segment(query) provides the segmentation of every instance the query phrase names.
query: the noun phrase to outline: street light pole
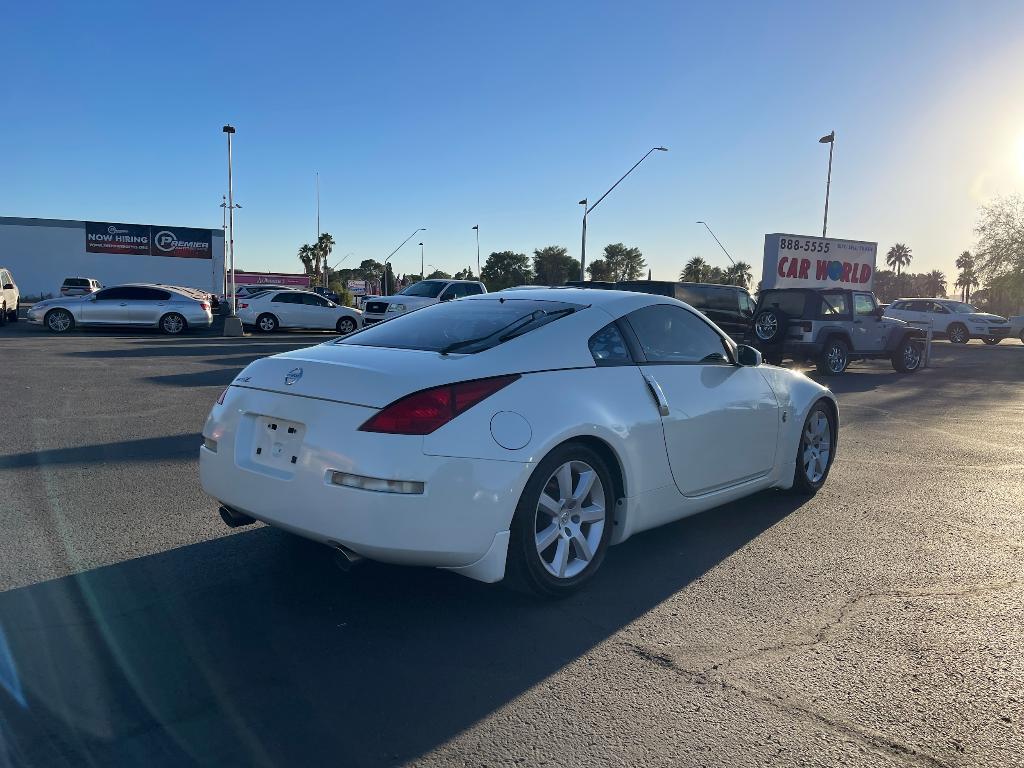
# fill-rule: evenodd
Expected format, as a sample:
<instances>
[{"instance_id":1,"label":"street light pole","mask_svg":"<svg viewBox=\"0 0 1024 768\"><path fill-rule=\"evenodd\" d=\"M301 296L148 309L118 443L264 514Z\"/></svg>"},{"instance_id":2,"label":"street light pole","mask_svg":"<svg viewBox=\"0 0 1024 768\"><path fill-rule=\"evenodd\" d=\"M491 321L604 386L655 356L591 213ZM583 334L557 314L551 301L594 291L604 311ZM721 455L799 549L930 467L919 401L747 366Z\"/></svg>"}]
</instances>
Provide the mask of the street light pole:
<instances>
[{"instance_id":1,"label":"street light pole","mask_svg":"<svg viewBox=\"0 0 1024 768\"><path fill-rule=\"evenodd\" d=\"M592 205L587 208L587 199L582 200L579 204L585 206L583 221L581 255L581 266L580 281L585 280L585 260L586 230L587 218L588 214L596 208L600 203L606 197L651 154L655 151L667 152L669 150L665 147L659 146L652 148L642 157Z\"/></svg>"},{"instance_id":2,"label":"street light pole","mask_svg":"<svg viewBox=\"0 0 1024 768\"><path fill-rule=\"evenodd\" d=\"M835 132L834 130L829 134L819 139L819 143L826 143L830 145L826 193L823 226L823 233L822 237L825 238L827 231L827 222L829 202L830 186L831 170L835 138Z\"/></svg>"},{"instance_id":3,"label":"street light pole","mask_svg":"<svg viewBox=\"0 0 1024 768\"><path fill-rule=\"evenodd\" d=\"M233 235L233 217L235 206L233 198L232 149L232 138L236 131L232 125L224 125L222 130L227 136L228 178L228 194L227 198L228 216L228 240L231 280L231 312L225 323L224 334L228 336L243 336L243 331L241 322L237 315L236 282Z\"/></svg>"},{"instance_id":4,"label":"street light pole","mask_svg":"<svg viewBox=\"0 0 1024 768\"><path fill-rule=\"evenodd\" d=\"M420 241L419 245L421 248L421 280L425 279L424 264L424 243Z\"/></svg>"},{"instance_id":5,"label":"street light pole","mask_svg":"<svg viewBox=\"0 0 1024 768\"><path fill-rule=\"evenodd\" d=\"M384 262L384 271L383 275L384 285L384 295L389 295L388 290L387 266L391 258L416 234L421 231L427 231L426 228L419 228L415 230L392 251L386 258Z\"/></svg>"},{"instance_id":6,"label":"street light pole","mask_svg":"<svg viewBox=\"0 0 1024 768\"><path fill-rule=\"evenodd\" d=\"M480 280L481 278L480 255L479 232L479 225L475 225L472 229L476 231L476 250L477 272L477 279Z\"/></svg>"},{"instance_id":7,"label":"street light pole","mask_svg":"<svg viewBox=\"0 0 1024 768\"><path fill-rule=\"evenodd\" d=\"M732 265L735 265L735 262L724 246L711 229L709 225L704 221L697 221L696 224L703 224L727 257Z\"/></svg>"}]
</instances>

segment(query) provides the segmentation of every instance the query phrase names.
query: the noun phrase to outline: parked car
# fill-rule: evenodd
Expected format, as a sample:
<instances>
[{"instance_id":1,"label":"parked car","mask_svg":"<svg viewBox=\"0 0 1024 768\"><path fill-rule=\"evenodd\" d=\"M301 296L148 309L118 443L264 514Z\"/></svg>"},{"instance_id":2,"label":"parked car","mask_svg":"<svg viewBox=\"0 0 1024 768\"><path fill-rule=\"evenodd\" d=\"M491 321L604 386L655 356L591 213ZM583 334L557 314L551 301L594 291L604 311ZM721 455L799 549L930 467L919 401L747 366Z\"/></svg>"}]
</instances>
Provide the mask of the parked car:
<instances>
[{"instance_id":1,"label":"parked car","mask_svg":"<svg viewBox=\"0 0 1024 768\"><path fill-rule=\"evenodd\" d=\"M444 568L484 582L509 581L547 595L562 595L582 586L598 571L608 547L637 533L771 487L813 494L825 483L837 449L838 407L829 390L798 373L761 364L760 352L736 344L704 316L674 299L642 293L557 289L476 295L419 310L342 339L258 360L246 367L216 401L203 430L199 473L203 490L221 502L220 516L232 527L259 520L331 546L350 565L363 559Z\"/></svg>"},{"instance_id":2,"label":"parked car","mask_svg":"<svg viewBox=\"0 0 1024 768\"><path fill-rule=\"evenodd\" d=\"M845 371L850 361L860 359L889 359L896 372L914 373L922 364L925 332L901 320L884 316L872 292L843 289L787 288L763 290L759 295L747 341L761 351L770 362L779 363L785 358L814 361L819 372L825 375L838 375Z\"/></svg>"},{"instance_id":3,"label":"parked car","mask_svg":"<svg viewBox=\"0 0 1024 768\"><path fill-rule=\"evenodd\" d=\"M289 286L273 284L247 284L236 287L236 298L239 299L245 298L269 291L296 290L305 290L294 286Z\"/></svg>"},{"instance_id":4,"label":"parked car","mask_svg":"<svg viewBox=\"0 0 1024 768\"><path fill-rule=\"evenodd\" d=\"M20 293L11 273L7 268L0 268L0 326L8 321L17 322L20 308Z\"/></svg>"},{"instance_id":5,"label":"parked car","mask_svg":"<svg viewBox=\"0 0 1024 768\"><path fill-rule=\"evenodd\" d=\"M736 341L742 342L750 326L755 303L746 289L738 286L703 283L641 280L639 281L624 281L614 284L617 290L637 291L670 296L686 303L702 312Z\"/></svg>"},{"instance_id":6,"label":"parked car","mask_svg":"<svg viewBox=\"0 0 1024 768\"><path fill-rule=\"evenodd\" d=\"M342 334L352 333L362 327L362 313L357 310L337 304L311 291L281 290L260 293L238 303L238 315L244 324L252 326L262 332L272 332L282 328L332 329Z\"/></svg>"},{"instance_id":7,"label":"parked car","mask_svg":"<svg viewBox=\"0 0 1024 768\"><path fill-rule=\"evenodd\" d=\"M55 298L36 303L29 309L27 317L30 322L41 323L53 333L66 333L77 326L131 326L159 328L162 332L173 335L182 333L190 328L209 327L213 320L210 302L195 295L192 290L149 284L128 284L105 288L87 295Z\"/></svg>"},{"instance_id":8,"label":"parked car","mask_svg":"<svg viewBox=\"0 0 1024 768\"><path fill-rule=\"evenodd\" d=\"M99 281L93 278L79 277L69 277L64 279L59 292L61 296L76 296L85 295L95 292L103 287Z\"/></svg>"},{"instance_id":9,"label":"parked car","mask_svg":"<svg viewBox=\"0 0 1024 768\"><path fill-rule=\"evenodd\" d=\"M320 286L318 286L311 289L317 294L337 304L341 304L341 300L337 293L327 288Z\"/></svg>"},{"instance_id":10,"label":"parked car","mask_svg":"<svg viewBox=\"0 0 1024 768\"><path fill-rule=\"evenodd\" d=\"M482 282L450 279L430 279L414 283L393 296L383 296L365 302L364 323L368 325L397 317L410 311L434 304L464 297L486 293L487 289Z\"/></svg>"},{"instance_id":11,"label":"parked car","mask_svg":"<svg viewBox=\"0 0 1024 768\"><path fill-rule=\"evenodd\" d=\"M382 298L377 295L362 295L360 296L356 296L356 305L359 310L365 311L365 306L366 302L372 300Z\"/></svg>"},{"instance_id":12,"label":"parked car","mask_svg":"<svg viewBox=\"0 0 1024 768\"><path fill-rule=\"evenodd\" d=\"M931 298L913 298L894 301L886 311L887 316L907 321L931 322L934 335L948 338L951 343L966 343L972 338L979 338L989 345L997 344L1011 333L1011 324L1006 318L981 311L969 304L954 300Z\"/></svg>"},{"instance_id":13,"label":"parked car","mask_svg":"<svg viewBox=\"0 0 1024 768\"><path fill-rule=\"evenodd\" d=\"M1011 326L1010 335L1015 336L1020 339L1023 344L1024 342L1024 315L1020 315L1016 316L1010 316L1009 321Z\"/></svg>"}]
</instances>

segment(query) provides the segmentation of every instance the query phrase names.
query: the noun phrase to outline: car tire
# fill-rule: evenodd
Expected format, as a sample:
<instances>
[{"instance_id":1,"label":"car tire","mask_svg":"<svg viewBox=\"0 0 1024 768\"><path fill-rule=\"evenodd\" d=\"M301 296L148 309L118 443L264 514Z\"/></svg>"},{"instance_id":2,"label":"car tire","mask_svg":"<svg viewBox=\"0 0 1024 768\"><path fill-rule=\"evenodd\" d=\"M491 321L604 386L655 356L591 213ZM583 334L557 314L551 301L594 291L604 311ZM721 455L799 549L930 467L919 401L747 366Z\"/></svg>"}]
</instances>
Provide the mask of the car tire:
<instances>
[{"instance_id":1,"label":"car tire","mask_svg":"<svg viewBox=\"0 0 1024 768\"><path fill-rule=\"evenodd\" d=\"M12 322L16 322L19 320L20 310L20 299L19 301L10 315L8 319Z\"/></svg>"},{"instance_id":2,"label":"car tire","mask_svg":"<svg viewBox=\"0 0 1024 768\"><path fill-rule=\"evenodd\" d=\"M812 496L824 485L834 459L837 442L837 433L834 412L824 401L818 401L811 409L803 424L798 443L793 484L791 490L799 495Z\"/></svg>"},{"instance_id":3,"label":"car tire","mask_svg":"<svg viewBox=\"0 0 1024 768\"><path fill-rule=\"evenodd\" d=\"M817 371L823 375L840 375L845 371L849 363L849 346L842 338L833 337L827 340L817 361Z\"/></svg>"},{"instance_id":4,"label":"car tire","mask_svg":"<svg viewBox=\"0 0 1024 768\"><path fill-rule=\"evenodd\" d=\"M892 356L891 360L893 368L898 372L903 373L913 373L920 369L923 361L923 349L920 341L912 338L905 338L897 347Z\"/></svg>"},{"instance_id":5,"label":"car tire","mask_svg":"<svg viewBox=\"0 0 1024 768\"><path fill-rule=\"evenodd\" d=\"M505 582L510 587L550 598L564 597L576 591L592 578L601 565L610 542L617 492L604 459L589 447L579 442L569 442L556 448L539 463L527 483L515 511L511 525Z\"/></svg>"},{"instance_id":6,"label":"car tire","mask_svg":"<svg viewBox=\"0 0 1024 768\"><path fill-rule=\"evenodd\" d=\"M56 308L47 312L44 318L44 324L50 332L59 333L64 333L73 329L75 325L74 317L67 310L60 308Z\"/></svg>"},{"instance_id":7,"label":"car tire","mask_svg":"<svg viewBox=\"0 0 1024 768\"><path fill-rule=\"evenodd\" d=\"M187 330L187 322L183 316L178 313L168 313L160 318L159 325L161 332L168 335L179 335L183 333Z\"/></svg>"},{"instance_id":8,"label":"car tire","mask_svg":"<svg viewBox=\"0 0 1024 768\"><path fill-rule=\"evenodd\" d=\"M987 345L992 346L1000 344L1001 338L986 337L982 341Z\"/></svg>"},{"instance_id":9,"label":"car tire","mask_svg":"<svg viewBox=\"0 0 1024 768\"><path fill-rule=\"evenodd\" d=\"M269 313L263 313L256 320L255 326L260 332L267 333L271 333L275 331L279 328L279 323L277 317Z\"/></svg>"},{"instance_id":10,"label":"car tire","mask_svg":"<svg viewBox=\"0 0 1024 768\"><path fill-rule=\"evenodd\" d=\"M773 307L760 310L754 317L752 325L753 333L756 342L766 345L776 344L782 341L785 337L788 319L784 313Z\"/></svg>"},{"instance_id":11,"label":"car tire","mask_svg":"<svg viewBox=\"0 0 1024 768\"><path fill-rule=\"evenodd\" d=\"M7 321L8 315L6 304L2 304L4 305L0 305L0 326L4 325Z\"/></svg>"},{"instance_id":12,"label":"car tire","mask_svg":"<svg viewBox=\"0 0 1024 768\"><path fill-rule=\"evenodd\" d=\"M347 335L355 331L357 328L356 322L350 317L343 317L338 320L336 327L337 332L343 335Z\"/></svg>"},{"instance_id":13,"label":"car tire","mask_svg":"<svg viewBox=\"0 0 1024 768\"><path fill-rule=\"evenodd\" d=\"M952 343L957 344L966 344L970 339L969 331L966 326L961 323L955 323L950 325L947 331L948 340Z\"/></svg>"},{"instance_id":14,"label":"car tire","mask_svg":"<svg viewBox=\"0 0 1024 768\"><path fill-rule=\"evenodd\" d=\"M1019 336L1021 343L1024 344L1024 330L1022 330Z\"/></svg>"}]
</instances>

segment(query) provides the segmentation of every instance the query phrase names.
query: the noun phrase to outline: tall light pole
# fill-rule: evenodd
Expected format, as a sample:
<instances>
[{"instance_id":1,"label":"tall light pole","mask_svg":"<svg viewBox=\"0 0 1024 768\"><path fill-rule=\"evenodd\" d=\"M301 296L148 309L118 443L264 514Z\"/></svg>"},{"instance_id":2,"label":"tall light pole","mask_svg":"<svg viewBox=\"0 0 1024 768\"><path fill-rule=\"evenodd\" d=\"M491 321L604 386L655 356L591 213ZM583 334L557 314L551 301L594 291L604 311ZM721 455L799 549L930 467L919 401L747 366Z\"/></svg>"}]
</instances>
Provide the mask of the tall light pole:
<instances>
[{"instance_id":1,"label":"tall light pole","mask_svg":"<svg viewBox=\"0 0 1024 768\"><path fill-rule=\"evenodd\" d=\"M424 265L424 243L421 241L419 245L421 249L421 271L420 273L422 281L425 278Z\"/></svg>"},{"instance_id":2,"label":"tall light pole","mask_svg":"<svg viewBox=\"0 0 1024 768\"><path fill-rule=\"evenodd\" d=\"M231 280L231 313L225 322L224 335L229 336L243 336L243 331L241 322L237 315L236 283L233 236L233 216L235 207L233 199L232 150L232 138L236 131L232 125L224 125L222 130L227 136L228 182L228 195L227 199L228 213L228 237Z\"/></svg>"},{"instance_id":3,"label":"tall light pole","mask_svg":"<svg viewBox=\"0 0 1024 768\"><path fill-rule=\"evenodd\" d=\"M387 267L390 260L413 236L422 231L427 231L426 228L419 228L415 230L406 238L388 255L384 261L384 272L383 276L384 282L384 295L389 295L388 290Z\"/></svg>"},{"instance_id":4,"label":"tall light pole","mask_svg":"<svg viewBox=\"0 0 1024 768\"><path fill-rule=\"evenodd\" d=\"M697 221L696 224L703 224L730 261L731 264L735 265L735 262L724 246L711 229L709 225L704 221Z\"/></svg>"},{"instance_id":5,"label":"tall light pole","mask_svg":"<svg viewBox=\"0 0 1024 768\"><path fill-rule=\"evenodd\" d=\"M586 238L586 227L588 214L596 208L600 203L606 197L651 154L655 151L667 152L668 148L661 146L657 146L652 148L642 157L592 205L587 206L587 199L581 200L579 204L584 206L584 211L582 233L581 258L581 266L580 281L585 280L585 260Z\"/></svg>"},{"instance_id":6,"label":"tall light pole","mask_svg":"<svg viewBox=\"0 0 1024 768\"><path fill-rule=\"evenodd\" d=\"M835 140L835 130L824 136L819 139L819 143L826 143L830 145L827 182L823 226L823 233L822 237L825 238L827 231L827 222L829 202L830 184L832 160Z\"/></svg>"},{"instance_id":7,"label":"tall light pole","mask_svg":"<svg viewBox=\"0 0 1024 768\"><path fill-rule=\"evenodd\" d=\"M479 231L479 225L474 225L473 229L476 233L476 250L477 272L477 279L481 280L480 254Z\"/></svg>"}]
</instances>

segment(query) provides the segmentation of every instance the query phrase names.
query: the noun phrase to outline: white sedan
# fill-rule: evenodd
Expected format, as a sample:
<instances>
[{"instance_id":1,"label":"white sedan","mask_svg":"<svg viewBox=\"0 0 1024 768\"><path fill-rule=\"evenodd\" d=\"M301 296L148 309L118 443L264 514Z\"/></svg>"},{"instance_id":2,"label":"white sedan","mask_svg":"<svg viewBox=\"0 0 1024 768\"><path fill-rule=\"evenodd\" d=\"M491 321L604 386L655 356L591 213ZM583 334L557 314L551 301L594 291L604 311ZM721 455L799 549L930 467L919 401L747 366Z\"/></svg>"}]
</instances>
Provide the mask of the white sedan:
<instances>
[{"instance_id":1,"label":"white sedan","mask_svg":"<svg viewBox=\"0 0 1024 768\"><path fill-rule=\"evenodd\" d=\"M238 302L238 315L244 324L252 326L262 332L272 332L282 328L321 329L332 329L343 335L351 333L362 327L362 312L337 304L311 291L278 289L248 297Z\"/></svg>"},{"instance_id":2,"label":"white sedan","mask_svg":"<svg viewBox=\"0 0 1024 768\"><path fill-rule=\"evenodd\" d=\"M825 483L837 448L838 408L831 392L800 373L762 364L759 351L737 344L696 310L674 299L640 293L570 288L487 294L428 307L331 342L258 360L245 368L217 400L204 427L199 467L203 489L221 503L220 514L231 527L259 520L331 546L350 564L362 559L445 568L484 582L507 580L545 595L569 593L595 575L609 546L626 541L631 535L772 487L813 494Z\"/></svg>"}]
</instances>

